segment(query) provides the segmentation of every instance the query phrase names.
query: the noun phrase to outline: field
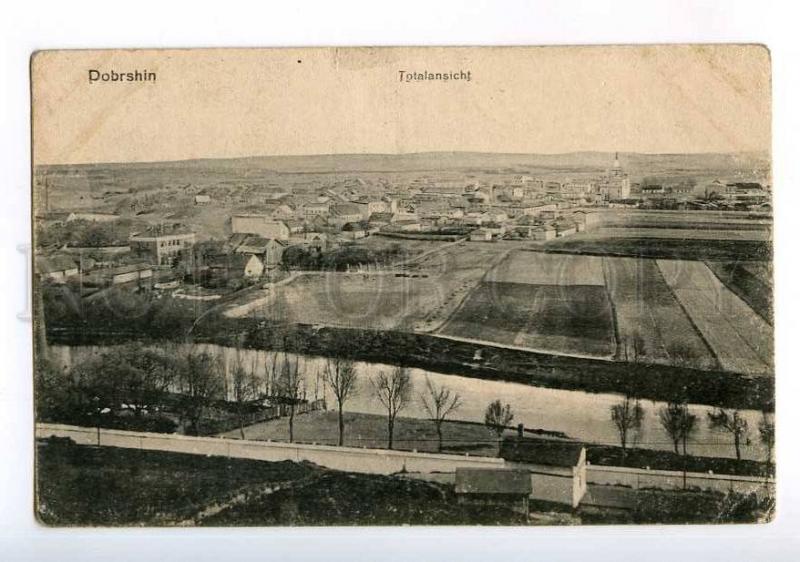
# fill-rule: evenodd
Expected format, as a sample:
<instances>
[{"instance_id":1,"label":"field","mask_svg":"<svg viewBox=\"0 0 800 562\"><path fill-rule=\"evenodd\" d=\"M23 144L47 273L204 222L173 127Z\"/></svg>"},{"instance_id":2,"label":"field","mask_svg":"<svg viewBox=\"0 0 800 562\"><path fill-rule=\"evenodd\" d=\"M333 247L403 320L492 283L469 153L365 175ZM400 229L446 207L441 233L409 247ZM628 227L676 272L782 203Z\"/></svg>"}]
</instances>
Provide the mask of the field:
<instances>
[{"instance_id":1,"label":"field","mask_svg":"<svg viewBox=\"0 0 800 562\"><path fill-rule=\"evenodd\" d=\"M469 297L465 303L440 332L445 335L522 347L564 354L609 357L613 355L615 350L612 312L605 288L598 286L579 286L539 285L520 283L502 283L484 282Z\"/></svg>"},{"instance_id":2,"label":"field","mask_svg":"<svg viewBox=\"0 0 800 562\"><path fill-rule=\"evenodd\" d=\"M488 456L497 456L497 436L482 424L459 421L445 421L442 428L443 436L443 452ZM345 446L375 448L386 448L388 435L386 417L372 414L345 412ZM333 411L318 411L296 416L294 423L294 442L333 445L338 444L338 426L337 413ZM397 417L394 432L394 448L400 450L416 450L422 452L437 452L438 440L433 423L429 420L407 417ZM252 440L288 440L288 420L284 418L260 423L246 427L246 438ZM221 434L229 438L240 438L239 430Z\"/></svg>"},{"instance_id":3,"label":"field","mask_svg":"<svg viewBox=\"0 0 800 562\"><path fill-rule=\"evenodd\" d=\"M713 273L734 293L744 301L769 324L773 324L772 270L770 262L730 262L708 261L705 263Z\"/></svg>"},{"instance_id":4,"label":"field","mask_svg":"<svg viewBox=\"0 0 800 562\"><path fill-rule=\"evenodd\" d=\"M437 242L409 241L416 251L411 261L398 266L368 273L323 272L298 274L291 282L266 290L260 303L249 308L259 317L266 317L278 322L318 324L346 327L430 331L438 327L477 284L494 262L503 256L495 245L443 245ZM377 245L388 243L382 239ZM397 240L391 240L388 244L396 244Z\"/></svg>"},{"instance_id":5,"label":"field","mask_svg":"<svg viewBox=\"0 0 800 562\"><path fill-rule=\"evenodd\" d=\"M704 263L698 262L670 260L658 260L658 265L667 283L673 291L689 317L715 353L723 369L754 374L769 374L772 370L772 357L773 351L771 327L736 295L726 288Z\"/></svg>"},{"instance_id":6,"label":"field","mask_svg":"<svg viewBox=\"0 0 800 562\"><path fill-rule=\"evenodd\" d=\"M613 357L616 348L613 312L605 285L601 258L590 256L550 255L541 252L511 252L508 257L494 268L441 330L442 334L558 353L604 357Z\"/></svg>"},{"instance_id":7,"label":"field","mask_svg":"<svg viewBox=\"0 0 800 562\"><path fill-rule=\"evenodd\" d=\"M638 353L644 357L635 358L642 361L670 364L681 364L703 369L716 367L716 360L706 344L697 333L667 284L654 260L630 258L603 258L609 290L616 314L619 339L621 343L617 359L624 360L626 353L631 360L631 354ZM630 349L635 338L639 338L644 347L643 351Z\"/></svg>"},{"instance_id":8,"label":"field","mask_svg":"<svg viewBox=\"0 0 800 562\"><path fill-rule=\"evenodd\" d=\"M638 237L636 229L621 229L621 234L614 237L607 234L590 233L557 239L548 243L545 251L557 253L565 252L589 255L622 256L673 259L735 261L749 261L770 262L772 253L769 240L740 240L703 238L699 232L692 235L692 231L688 229L679 230L676 237L666 237L659 231L651 230L652 237Z\"/></svg>"},{"instance_id":9,"label":"field","mask_svg":"<svg viewBox=\"0 0 800 562\"><path fill-rule=\"evenodd\" d=\"M443 335L515 346L550 353L682 366L706 370L717 369L758 375L769 374L772 369L772 328L750 306L716 277L702 261L671 260L515 251L493 268L439 332ZM762 286L762 298L769 296L770 291ZM761 271L758 266L750 266L755 271Z\"/></svg>"}]
</instances>

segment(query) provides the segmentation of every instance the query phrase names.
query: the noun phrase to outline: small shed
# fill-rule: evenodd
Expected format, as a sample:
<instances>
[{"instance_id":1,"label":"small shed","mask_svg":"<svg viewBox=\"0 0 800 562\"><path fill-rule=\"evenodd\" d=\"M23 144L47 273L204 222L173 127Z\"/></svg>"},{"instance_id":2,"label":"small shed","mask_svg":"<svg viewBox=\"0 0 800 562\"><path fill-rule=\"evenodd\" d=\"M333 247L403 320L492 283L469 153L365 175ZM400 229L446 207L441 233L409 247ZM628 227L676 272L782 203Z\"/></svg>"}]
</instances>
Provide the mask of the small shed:
<instances>
[{"instance_id":1,"label":"small shed","mask_svg":"<svg viewBox=\"0 0 800 562\"><path fill-rule=\"evenodd\" d=\"M478 229L471 232L469 237L470 241L492 241L492 235L491 231L484 229Z\"/></svg>"},{"instance_id":2,"label":"small shed","mask_svg":"<svg viewBox=\"0 0 800 562\"><path fill-rule=\"evenodd\" d=\"M528 515L528 500L532 491L530 474L524 470L465 468L458 467L456 471L455 480L455 492L460 504L509 507L516 512Z\"/></svg>"},{"instance_id":3,"label":"small shed","mask_svg":"<svg viewBox=\"0 0 800 562\"><path fill-rule=\"evenodd\" d=\"M528 471L532 482L532 492L530 498L538 500L566 504L576 508L586 492L586 454L584 446L580 443L571 441L528 438L518 436L511 438L506 438L501 442L500 455L505 461L507 465L515 469Z\"/></svg>"}]
</instances>

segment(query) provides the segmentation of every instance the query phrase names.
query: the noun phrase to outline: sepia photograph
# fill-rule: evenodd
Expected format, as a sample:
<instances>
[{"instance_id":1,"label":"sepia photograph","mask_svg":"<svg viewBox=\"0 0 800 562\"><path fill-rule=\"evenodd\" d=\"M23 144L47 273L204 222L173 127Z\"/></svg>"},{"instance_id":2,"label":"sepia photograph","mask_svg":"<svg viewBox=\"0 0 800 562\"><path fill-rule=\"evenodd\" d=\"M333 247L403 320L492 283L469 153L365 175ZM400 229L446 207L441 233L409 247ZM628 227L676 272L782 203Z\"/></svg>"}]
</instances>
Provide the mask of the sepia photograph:
<instances>
[{"instance_id":1,"label":"sepia photograph","mask_svg":"<svg viewBox=\"0 0 800 562\"><path fill-rule=\"evenodd\" d=\"M765 46L747 44L617 46L58 50L35 52L31 58L32 146L32 285L35 517L47 527L521 526L769 523L776 514L776 486L771 59Z\"/></svg>"}]
</instances>

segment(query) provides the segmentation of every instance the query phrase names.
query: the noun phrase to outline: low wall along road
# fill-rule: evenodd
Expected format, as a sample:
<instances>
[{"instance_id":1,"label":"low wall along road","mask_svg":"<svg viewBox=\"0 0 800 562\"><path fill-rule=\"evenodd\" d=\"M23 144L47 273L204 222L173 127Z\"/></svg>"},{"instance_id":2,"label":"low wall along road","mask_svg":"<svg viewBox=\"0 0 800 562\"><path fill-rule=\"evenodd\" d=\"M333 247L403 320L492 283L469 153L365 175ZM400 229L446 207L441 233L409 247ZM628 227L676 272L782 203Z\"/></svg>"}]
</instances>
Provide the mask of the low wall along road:
<instances>
[{"instance_id":1,"label":"low wall along road","mask_svg":"<svg viewBox=\"0 0 800 562\"><path fill-rule=\"evenodd\" d=\"M305 461L336 470L371 474L419 473L422 479L424 474L439 473L434 478L450 481L443 473L452 475L457 467L497 469L506 467L505 461L499 458L372 449L265 441L253 441L212 437L199 437L91 428L57 424L37 423L36 438L66 437L81 445L104 446L250 459L275 462L288 460L296 462ZM684 473L680 471L667 471L591 465L586 468L586 480L590 486L626 487L633 490L646 488L679 489L684 488ZM686 487L725 492L775 494L775 480L755 477L686 472Z\"/></svg>"}]
</instances>

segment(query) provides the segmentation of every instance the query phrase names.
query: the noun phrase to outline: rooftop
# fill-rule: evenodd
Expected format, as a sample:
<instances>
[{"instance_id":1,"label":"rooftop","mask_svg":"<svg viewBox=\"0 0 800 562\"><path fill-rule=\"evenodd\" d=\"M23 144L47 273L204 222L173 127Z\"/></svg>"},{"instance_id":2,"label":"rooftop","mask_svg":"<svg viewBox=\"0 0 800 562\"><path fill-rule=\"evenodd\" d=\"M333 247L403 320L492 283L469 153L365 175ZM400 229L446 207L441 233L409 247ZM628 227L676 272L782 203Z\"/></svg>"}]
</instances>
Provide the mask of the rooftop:
<instances>
[{"instance_id":1,"label":"rooftop","mask_svg":"<svg viewBox=\"0 0 800 562\"><path fill-rule=\"evenodd\" d=\"M456 467L455 490L456 494L500 494L527 495L532 492L531 477L529 472L521 470L499 469L486 469L466 468Z\"/></svg>"},{"instance_id":2,"label":"rooftop","mask_svg":"<svg viewBox=\"0 0 800 562\"><path fill-rule=\"evenodd\" d=\"M549 466L570 467L578 466L584 445L576 442L536 439L514 437L504 439L501 444L500 457L509 461Z\"/></svg>"}]
</instances>

